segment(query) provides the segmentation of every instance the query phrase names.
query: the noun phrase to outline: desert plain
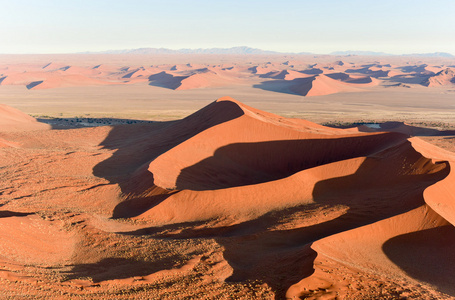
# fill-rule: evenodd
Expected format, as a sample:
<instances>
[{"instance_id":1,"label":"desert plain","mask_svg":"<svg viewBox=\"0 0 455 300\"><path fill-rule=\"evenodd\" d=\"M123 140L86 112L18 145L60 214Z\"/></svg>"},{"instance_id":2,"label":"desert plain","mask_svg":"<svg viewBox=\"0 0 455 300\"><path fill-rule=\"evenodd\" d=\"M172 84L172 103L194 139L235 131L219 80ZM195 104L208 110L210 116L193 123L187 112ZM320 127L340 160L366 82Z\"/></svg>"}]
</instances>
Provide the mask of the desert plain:
<instances>
[{"instance_id":1,"label":"desert plain","mask_svg":"<svg viewBox=\"0 0 455 300\"><path fill-rule=\"evenodd\" d=\"M0 297L9 299L454 299L455 291L455 176L451 170L455 165L455 59L446 57L293 55L201 55L77 54L73 55L0 55Z\"/></svg>"}]
</instances>

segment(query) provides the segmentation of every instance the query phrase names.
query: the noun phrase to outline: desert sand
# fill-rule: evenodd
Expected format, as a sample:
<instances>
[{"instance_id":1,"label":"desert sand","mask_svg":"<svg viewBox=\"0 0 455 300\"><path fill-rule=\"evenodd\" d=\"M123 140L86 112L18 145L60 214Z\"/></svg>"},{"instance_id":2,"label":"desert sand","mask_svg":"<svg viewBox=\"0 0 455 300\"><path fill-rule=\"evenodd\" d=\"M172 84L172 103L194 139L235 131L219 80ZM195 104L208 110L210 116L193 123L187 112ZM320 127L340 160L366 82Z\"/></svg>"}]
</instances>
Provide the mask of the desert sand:
<instances>
[{"instance_id":1,"label":"desert sand","mask_svg":"<svg viewBox=\"0 0 455 300\"><path fill-rule=\"evenodd\" d=\"M6 298L81 299L455 299L455 198L453 169L455 165L453 104L455 88L452 61L431 60L424 62L400 58L312 57L229 57L178 57L106 56L5 56L0 70L0 126L0 294Z\"/></svg>"},{"instance_id":2,"label":"desert sand","mask_svg":"<svg viewBox=\"0 0 455 300\"><path fill-rule=\"evenodd\" d=\"M180 119L209 104L215 99L228 95L256 108L288 117L297 117L319 123L327 123L340 121L353 122L361 120L430 123L436 120L443 123L455 123L452 112L454 92L453 73L455 61L449 58L338 56L288 55L140 55L97 55L93 54L63 55L0 55L0 102L37 117L57 117L126 118L140 120L163 120Z\"/></svg>"}]
</instances>

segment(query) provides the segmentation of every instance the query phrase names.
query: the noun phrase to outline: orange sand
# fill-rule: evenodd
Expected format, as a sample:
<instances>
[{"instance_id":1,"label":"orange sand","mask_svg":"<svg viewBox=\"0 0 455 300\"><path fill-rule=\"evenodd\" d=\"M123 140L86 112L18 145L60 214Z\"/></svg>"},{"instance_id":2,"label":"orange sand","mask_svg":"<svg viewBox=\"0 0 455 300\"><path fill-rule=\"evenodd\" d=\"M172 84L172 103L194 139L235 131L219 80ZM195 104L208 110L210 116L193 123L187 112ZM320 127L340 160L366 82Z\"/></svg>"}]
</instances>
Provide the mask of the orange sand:
<instances>
[{"instance_id":1,"label":"orange sand","mask_svg":"<svg viewBox=\"0 0 455 300\"><path fill-rule=\"evenodd\" d=\"M177 121L58 130L54 130L17 110L6 106L0 106L0 242L0 290L3 297L115 299L143 298L148 299L216 298L221 299L368 299L392 298L425 299L449 299L455 297L454 250L455 195L452 169L455 164L455 155L409 134L429 134L436 136L442 132L424 129L402 123L386 123L378 130L365 128L335 129L299 119L289 119L253 108L229 97L223 97L185 118ZM152 74L149 82L175 88L192 78L187 87L195 88L215 83L223 73L215 68L191 75L177 74L170 70ZM311 82L310 95L351 90L352 85L324 75L314 75Z\"/></svg>"}]
</instances>

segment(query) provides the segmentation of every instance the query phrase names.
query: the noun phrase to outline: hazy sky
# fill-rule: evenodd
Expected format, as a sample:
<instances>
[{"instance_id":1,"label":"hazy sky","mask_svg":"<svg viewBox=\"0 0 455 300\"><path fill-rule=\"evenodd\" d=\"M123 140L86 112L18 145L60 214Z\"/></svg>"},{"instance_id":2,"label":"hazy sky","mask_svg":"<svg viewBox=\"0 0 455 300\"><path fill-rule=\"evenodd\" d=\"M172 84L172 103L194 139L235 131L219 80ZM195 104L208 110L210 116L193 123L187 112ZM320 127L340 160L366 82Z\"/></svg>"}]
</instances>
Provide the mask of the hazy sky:
<instances>
[{"instance_id":1,"label":"hazy sky","mask_svg":"<svg viewBox=\"0 0 455 300\"><path fill-rule=\"evenodd\" d=\"M200 48L246 46L276 51L326 53L339 50L362 50L379 51L397 54L423 52L447 52L455 54L455 0L316 0L312 1L300 0L232 0L228 1L214 0L163 0L159 1L147 0L0 0L0 53L60 53L148 47L183 48Z\"/></svg>"}]
</instances>

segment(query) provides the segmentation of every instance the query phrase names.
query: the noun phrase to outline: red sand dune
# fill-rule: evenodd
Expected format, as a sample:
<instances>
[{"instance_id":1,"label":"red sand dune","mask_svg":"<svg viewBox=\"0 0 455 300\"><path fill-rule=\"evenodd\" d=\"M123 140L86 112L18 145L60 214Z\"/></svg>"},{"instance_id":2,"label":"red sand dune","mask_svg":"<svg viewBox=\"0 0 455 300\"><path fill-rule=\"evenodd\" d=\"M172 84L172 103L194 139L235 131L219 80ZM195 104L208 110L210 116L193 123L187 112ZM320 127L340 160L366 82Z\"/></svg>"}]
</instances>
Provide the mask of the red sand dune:
<instances>
[{"instance_id":1,"label":"red sand dune","mask_svg":"<svg viewBox=\"0 0 455 300\"><path fill-rule=\"evenodd\" d=\"M429 78L422 82L422 85L429 86L427 87L432 87L450 85L455 85L455 73L454 69L450 68L446 68L446 69L440 71L434 75L429 77Z\"/></svg>"},{"instance_id":2,"label":"red sand dune","mask_svg":"<svg viewBox=\"0 0 455 300\"><path fill-rule=\"evenodd\" d=\"M383 298L448 299L455 297L454 250L455 195L453 170L455 155L401 132L361 132L355 129L334 129L298 119L288 119L250 107L225 96L182 120L119 126L26 132L0 132L0 172L3 184L0 196L0 273L2 294L12 298L25 293L31 297L57 298L124 299L132 298L157 299L204 298L277 299L379 299ZM13 109L1 106L0 123L10 118L9 124L35 123L33 119ZM164 73L156 75L162 79L175 76Z\"/></svg>"},{"instance_id":3,"label":"red sand dune","mask_svg":"<svg viewBox=\"0 0 455 300\"><path fill-rule=\"evenodd\" d=\"M153 175L148 197L156 198L161 192L164 197L138 211L134 203L136 196L126 202L118 216L128 215L155 225L218 220L229 223L248 222L262 217L271 212L323 203L327 205L349 205L347 213L333 221L335 227L329 231L337 234L315 241L311 247L318 255L314 263L315 274L291 285L287 293L288 297L311 296L315 290L329 295L348 290L348 283L341 279L343 274L324 280L315 280L313 276L323 276L317 264L324 259L381 276L403 280L418 282L435 285L439 290L451 294L455 292L451 287L454 282L446 277L452 273L451 268L443 268L440 274L435 268L454 264L453 257L444 253L446 245L455 245L455 240L442 241L443 236L453 230L448 220L453 221L453 206L452 177L448 163L425 157L418 151L425 148L424 153L440 159L454 159L455 155L448 156L435 147L431 148L418 140L407 141L407 135L398 133L364 133L326 128L307 122L289 120L251 108L227 97L221 99L182 121L181 127L186 123L215 121L222 110L232 118L195 134L153 159L147 170ZM432 230L438 233L434 246L413 249L412 257L435 251L443 261L429 258L423 267L416 267L406 257L409 245L425 245L425 239ZM438 214L425 205L430 205L447 207ZM144 168L137 174L145 174Z\"/></svg>"},{"instance_id":4,"label":"red sand dune","mask_svg":"<svg viewBox=\"0 0 455 300\"><path fill-rule=\"evenodd\" d=\"M337 72L339 73L329 73L323 74L326 76L330 78L345 82L346 83L356 84L371 85L378 85L379 82L378 79L370 77L371 76L359 76L351 75L341 72Z\"/></svg>"},{"instance_id":5,"label":"red sand dune","mask_svg":"<svg viewBox=\"0 0 455 300\"><path fill-rule=\"evenodd\" d=\"M180 86L175 89L180 90L200 88L222 86L232 84L239 81L234 78L226 74L226 72L222 73L222 71L215 72L210 70L206 71L208 72L203 72L194 74L189 76L189 77L182 80Z\"/></svg>"},{"instance_id":6,"label":"red sand dune","mask_svg":"<svg viewBox=\"0 0 455 300\"><path fill-rule=\"evenodd\" d=\"M453 296L455 292L453 278L454 272L452 267L455 262L453 249L455 245L454 235L455 231L452 225L442 218L426 205L422 203L420 207L405 213L365 226L331 236L313 243L311 247L318 255L314 262L314 273L291 287L286 294L287 297L307 297L324 294L326 297L338 295L342 298L346 297L346 292L351 285L358 286L359 281L352 281L338 274L331 274L323 272L321 267L331 262L372 273L401 282L410 278L417 284L423 282L434 285L439 290ZM397 296L405 297L411 295L402 288L395 288ZM430 290L420 297L437 298L435 294Z\"/></svg>"},{"instance_id":7,"label":"red sand dune","mask_svg":"<svg viewBox=\"0 0 455 300\"><path fill-rule=\"evenodd\" d=\"M251 67L247 70L251 71L254 74L261 75L266 74L272 71L269 68L265 67L257 66L253 66L255 67Z\"/></svg>"},{"instance_id":8,"label":"red sand dune","mask_svg":"<svg viewBox=\"0 0 455 300\"><path fill-rule=\"evenodd\" d=\"M295 85L290 87L291 91L297 94L305 96L316 96L332 94L342 92L349 92L356 91L356 88L353 87L340 82L325 75L318 75L308 79L304 79L300 81L295 81Z\"/></svg>"},{"instance_id":9,"label":"red sand dune","mask_svg":"<svg viewBox=\"0 0 455 300\"><path fill-rule=\"evenodd\" d=\"M0 103L0 132L7 131L15 131L34 130L45 129L49 127L48 125L41 123L37 122L36 119L16 109L6 105Z\"/></svg>"},{"instance_id":10,"label":"red sand dune","mask_svg":"<svg viewBox=\"0 0 455 300\"><path fill-rule=\"evenodd\" d=\"M362 78L355 78L347 77L349 80L345 82L337 79L340 78L342 78L337 75L334 76L336 79L330 78L331 75L319 74L321 75L305 75L300 78L295 78L291 80L276 80L264 81L259 85L255 85L255 87L276 92L290 93L305 96L317 96L345 92L352 92L361 91L360 86L378 85L377 81L363 76Z\"/></svg>"},{"instance_id":11,"label":"red sand dune","mask_svg":"<svg viewBox=\"0 0 455 300\"><path fill-rule=\"evenodd\" d=\"M215 72L208 68L204 68L202 69L194 70L188 75L180 75L180 73L169 73L164 71L150 76L149 77L150 84L177 90L198 89L196 88L214 87L232 84L238 82L238 79L229 74L225 71L220 70Z\"/></svg>"},{"instance_id":12,"label":"red sand dune","mask_svg":"<svg viewBox=\"0 0 455 300\"><path fill-rule=\"evenodd\" d=\"M270 72L260 75L261 78L268 78L286 80L292 80L298 78L306 78L312 76L310 75L299 72L291 70L281 70L283 71L278 71Z\"/></svg>"}]
</instances>

